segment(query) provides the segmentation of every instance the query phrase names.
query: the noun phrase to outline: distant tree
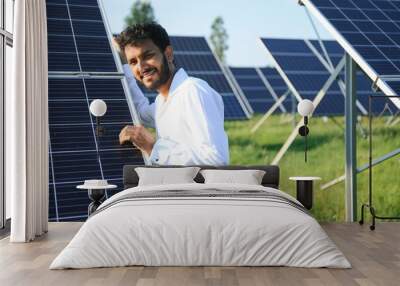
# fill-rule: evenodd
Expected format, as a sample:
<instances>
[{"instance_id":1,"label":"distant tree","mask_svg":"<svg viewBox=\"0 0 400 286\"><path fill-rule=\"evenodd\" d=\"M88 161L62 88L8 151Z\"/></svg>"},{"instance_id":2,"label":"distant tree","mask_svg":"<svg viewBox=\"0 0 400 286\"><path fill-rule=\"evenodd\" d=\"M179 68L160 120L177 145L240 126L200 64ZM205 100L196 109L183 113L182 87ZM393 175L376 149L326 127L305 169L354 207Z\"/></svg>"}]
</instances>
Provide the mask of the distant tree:
<instances>
[{"instance_id":1,"label":"distant tree","mask_svg":"<svg viewBox=\"0 0 400 286\"><path fill-rule=\"evenodd\" d=\"M140 23L148 23L154 21L155 21L154 9L153 8L150 1L142 0L137 0L132 6L130 12L130 13L125 19L125 24L128 26L134 25Z\"/></svg>"},{"instance_id":2,"label":"distant tree","mask_svg":"<svg viewBox=\"0 0 400 286\"><path fill-rule=\"evenodd\" d=\"M213 48L215 52L219 59L223 62L225 62L225 52L229 47L227 43L228 37L227 31L226 30L224 26L224 21L222 17L218 16L214 20L211 26L211 31L210 40L213 46Z\"/></svg>"}]
</instances>

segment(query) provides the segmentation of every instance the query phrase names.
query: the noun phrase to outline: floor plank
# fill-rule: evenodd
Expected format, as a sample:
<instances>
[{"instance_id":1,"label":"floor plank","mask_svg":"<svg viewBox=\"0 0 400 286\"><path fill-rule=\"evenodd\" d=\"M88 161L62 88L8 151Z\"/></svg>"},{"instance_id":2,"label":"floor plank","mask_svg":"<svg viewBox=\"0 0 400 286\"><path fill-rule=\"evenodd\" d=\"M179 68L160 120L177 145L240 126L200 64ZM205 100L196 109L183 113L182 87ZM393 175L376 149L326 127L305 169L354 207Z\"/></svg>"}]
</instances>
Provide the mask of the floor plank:
<instances>
[{"instance_id":1,"label":"floor plank","mask_svg":"<svg viewBox=\"0 0 400 286\"><path fill-rule=\"evenodd\" d=\"M49 223L49 233L30 243L9 243L8 237L0 241L0 285L4 286L31 285L64 285L68 286L77 285L125 285L148 286L179 286L183 285L206 286L214 286L219 285L236 286L295 285L313 286L318 285L386 285L399 285L398 276L400 272L400 223L391 222L378 224L376 231L370 231L368 226L360 226L356 224L323 224L323 227L331 238L345 254L352 264L353 269L314 269L278 267L127 267L75 270L65 270L49 271L48 267L57 254L63 249L80 227L82 223L74 222L67 223Z\"/></svg>"}]
</instances>

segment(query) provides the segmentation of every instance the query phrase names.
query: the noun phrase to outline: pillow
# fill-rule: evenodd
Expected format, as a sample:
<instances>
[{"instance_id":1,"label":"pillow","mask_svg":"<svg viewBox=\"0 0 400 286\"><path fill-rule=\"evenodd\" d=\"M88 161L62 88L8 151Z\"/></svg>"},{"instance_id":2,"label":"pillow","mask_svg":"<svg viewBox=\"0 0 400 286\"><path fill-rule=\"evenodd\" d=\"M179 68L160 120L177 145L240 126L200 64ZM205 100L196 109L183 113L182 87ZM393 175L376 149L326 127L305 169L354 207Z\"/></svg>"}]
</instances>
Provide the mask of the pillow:
<instances>
[{"instance_id":1,"label":"pillow","mask_svg":"<svg viewBox=\"0 0 400 286\"><path fill-rule=\"evenodd\" d=\"M191 183L195 183L194 179L201 168L197 167L190 167L168 168L163 168L159 167L153 168L138 167L134 169L138 175L139 179L138 186L155 185L176 184Z\"/></svg>"},{"instance_id":2,"label":"pillow","mask_svg":"<svg viewBox=\"0 0 400 286\"><path fill-rule=\"evenodd\" d=\"M215 170L207 169L200 172L204 178L206 184L211 183L229 183L244 184L257 185L261 185L264 176L266 172L262 170Z\"/></svg>"}]
</instances>

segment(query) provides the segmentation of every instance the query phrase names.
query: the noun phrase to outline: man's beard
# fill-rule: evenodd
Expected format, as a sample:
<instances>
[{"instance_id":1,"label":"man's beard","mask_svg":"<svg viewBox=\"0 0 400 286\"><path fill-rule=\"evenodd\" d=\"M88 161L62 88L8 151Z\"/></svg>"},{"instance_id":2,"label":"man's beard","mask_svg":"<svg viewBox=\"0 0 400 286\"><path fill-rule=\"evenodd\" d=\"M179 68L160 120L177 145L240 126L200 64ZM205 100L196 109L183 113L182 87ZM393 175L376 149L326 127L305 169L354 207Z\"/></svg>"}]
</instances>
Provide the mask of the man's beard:
<instances>
[{"instance_id":1,"label":"man's beard","mask_svg":"<svg viewBox=\"0 0 400 286\"><path fill-rule=\"evenodd\" d=\"M152 82L150 86L145 85L146 88L152 91L156 91L157 90L170 79L171 73L166 56L164 54L163 57L163 62L161 66L161 70L159 75L159 79Z\"/></svg>"}]
</instances>

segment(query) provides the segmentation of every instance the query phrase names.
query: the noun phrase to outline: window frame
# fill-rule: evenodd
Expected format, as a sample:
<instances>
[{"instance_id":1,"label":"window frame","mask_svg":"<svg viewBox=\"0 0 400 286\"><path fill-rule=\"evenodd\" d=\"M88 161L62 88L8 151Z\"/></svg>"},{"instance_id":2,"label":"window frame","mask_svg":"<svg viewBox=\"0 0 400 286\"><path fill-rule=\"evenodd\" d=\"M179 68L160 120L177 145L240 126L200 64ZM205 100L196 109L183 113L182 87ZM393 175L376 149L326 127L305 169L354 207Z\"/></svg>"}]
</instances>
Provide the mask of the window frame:
<instances>
[{"instance_id":1,"label":"window frame","mask_svg":"<svg viewBox=\"0 0 400 286\"><path fill-rule=\"evenodd\" d=\"M7 31L6 22L7 18L6 11L6 1L9 1L12 6L12 13L14 13L15 0L0 0L0 64L1 62L0 71L0 228L3 232L9 229L10 224L7 220L6 213L6 199L5 176L5 133L5 101L6 85L7 83L5 78L6 74L7 66L7 53L6 55L7 46L13 48L13 34ZM11 15L12 18L15 15Z\"/></svg>"}]
</instances>

